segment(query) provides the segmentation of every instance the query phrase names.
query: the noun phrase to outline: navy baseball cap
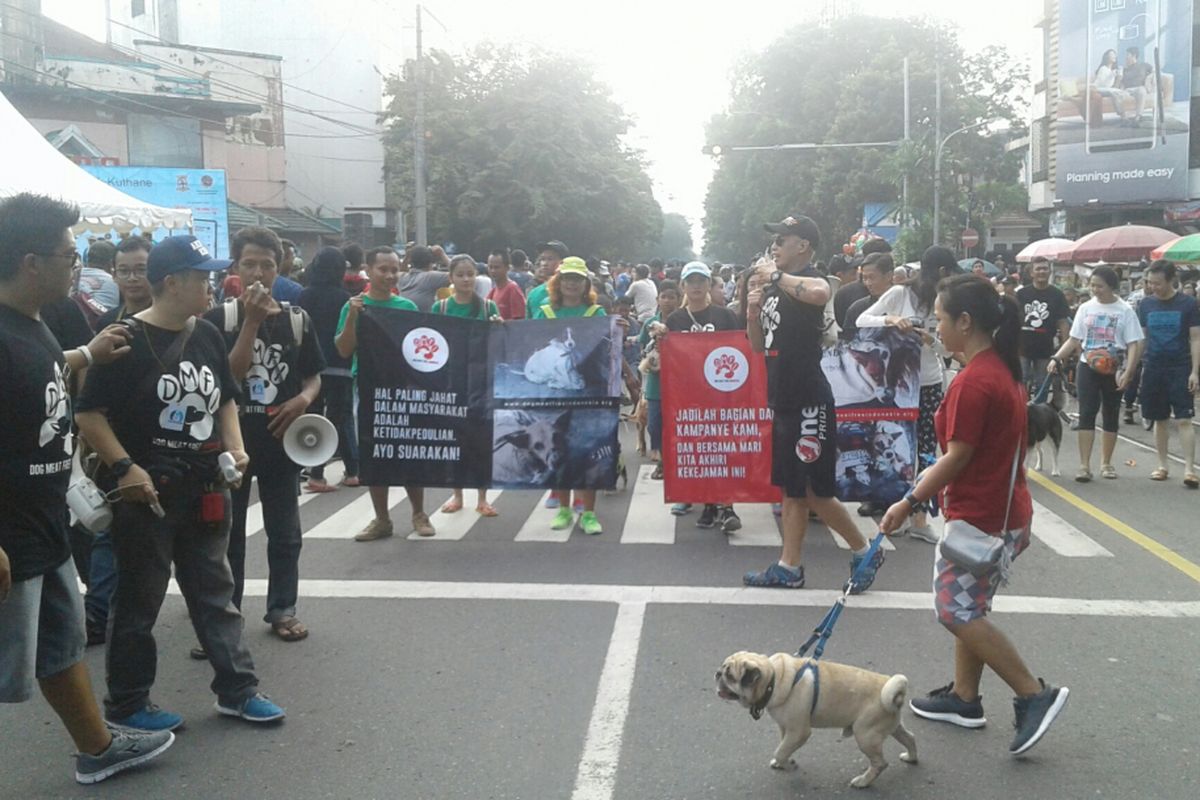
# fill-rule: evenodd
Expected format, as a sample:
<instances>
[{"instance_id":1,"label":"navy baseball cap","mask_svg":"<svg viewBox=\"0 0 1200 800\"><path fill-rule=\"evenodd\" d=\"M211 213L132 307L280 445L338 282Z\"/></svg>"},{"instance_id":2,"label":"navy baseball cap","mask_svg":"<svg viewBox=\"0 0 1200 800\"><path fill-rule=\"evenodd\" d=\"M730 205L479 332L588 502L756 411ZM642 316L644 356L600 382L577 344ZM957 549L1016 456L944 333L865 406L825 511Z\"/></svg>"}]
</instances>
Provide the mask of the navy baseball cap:
<instances>
[{"instance_id":1,"label":"navy baseball cap","mask_svg":"<svg viewBox=\"0 0 1200 800\"><path fill-rule=\"evenodd\" d=\"M226 270L232 263L231 259L213 259L205 245L193 236L186 235L168 237L153 246L149 254L147 265L147 278L150 283L158 283L169 275L189 270L212 272Z\"/></svg>"}]
</instances>

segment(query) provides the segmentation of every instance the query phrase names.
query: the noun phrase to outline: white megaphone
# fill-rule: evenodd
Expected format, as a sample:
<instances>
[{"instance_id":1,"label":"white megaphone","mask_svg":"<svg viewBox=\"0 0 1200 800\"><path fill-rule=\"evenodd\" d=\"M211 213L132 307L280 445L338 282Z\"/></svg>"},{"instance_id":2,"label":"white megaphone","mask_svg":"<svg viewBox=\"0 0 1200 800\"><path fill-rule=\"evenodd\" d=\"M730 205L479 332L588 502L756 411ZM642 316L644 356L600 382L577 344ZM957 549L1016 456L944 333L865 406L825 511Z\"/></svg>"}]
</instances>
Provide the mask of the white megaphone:
<instances>
[{"instance_id":1,"label":"white megaphone","mask_svg":"<svg viewBox=\"0 0 1200 800\"><path fill-rule=\"evenodd\" d=\"M336 453L339 439L335 426L326 418L320 415L309 413L301 416L294 421L285 433L282 442L286 455L295 463L304 467L311 467L323 465Z\"/></svg>"}]
</instances>

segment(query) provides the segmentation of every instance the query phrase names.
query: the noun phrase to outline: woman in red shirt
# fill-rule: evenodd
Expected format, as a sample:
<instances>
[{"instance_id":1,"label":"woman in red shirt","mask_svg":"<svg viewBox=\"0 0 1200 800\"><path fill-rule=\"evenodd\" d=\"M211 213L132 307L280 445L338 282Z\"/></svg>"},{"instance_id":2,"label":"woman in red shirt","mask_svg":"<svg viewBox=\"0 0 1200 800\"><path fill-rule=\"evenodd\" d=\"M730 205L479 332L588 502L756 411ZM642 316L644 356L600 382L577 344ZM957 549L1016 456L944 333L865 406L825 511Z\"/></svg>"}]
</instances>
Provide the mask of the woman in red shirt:
<instances>
[{"instance_id":1,"label":"woman in red shirt","mask_svg":"<svg viewBox=\"0 0 1200 800\"><path fill-rule=\"evenodd\" d=\"M886 534L899 529L914 507L940 493L946 520L961 520L1004 540L1006 553L999 566L979 576L942 557L940 544L937 549L933 590L938 620L956 637L954 682L910 703L917 716L970 728L985 726L979 687L984 666L989 667L1015 691L1016 732L1009 752L1019 756L1037 743L1066 703L1068 688L1049 686L1033 676L1013 644L986 616L997 588L1006 582L1012 560L1029 545L1032 506L1020 460L1026 440L1026 403L1018 354L1020 314L1012 298L998 296L989 282L974 275L960 275L941 281L935 306L938 334L947 351L961 353L966 365L951 384L935 417L936 433L944 455L920 477L912 492L888 510L880 526ZM1014 457L1019 461L1011 499L1008 492Z\"/></svg>"}]
</instances>

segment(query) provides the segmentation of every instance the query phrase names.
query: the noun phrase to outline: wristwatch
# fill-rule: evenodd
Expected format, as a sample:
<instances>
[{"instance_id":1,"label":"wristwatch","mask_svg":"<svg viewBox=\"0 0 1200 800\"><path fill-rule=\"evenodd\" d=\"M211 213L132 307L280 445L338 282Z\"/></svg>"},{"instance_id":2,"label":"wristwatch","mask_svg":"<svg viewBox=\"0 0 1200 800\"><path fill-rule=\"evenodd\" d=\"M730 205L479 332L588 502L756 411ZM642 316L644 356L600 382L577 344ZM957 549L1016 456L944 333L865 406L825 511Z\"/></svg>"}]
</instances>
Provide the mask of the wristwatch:
<instances>
[{"instance_id":1,"label":"wristwatch","mask_svg":"<svg viewBox=\"0 0 1200 800\"><path fill-rule=\"evenodd\" d=\"M910 509L915 511L920 502L914 495L915 494L911 493L906 494L904 498L906 502L910 505Z\"/></svg>"},{"instance_id":2,"label":"wristwatch","mask_svg":"<svg viewBox=\"0 0 1200 800\"><path fill-rule=\"evenodd\" d=\"M770 279L771 285L774 287L778 285L784 273L780 270L776 270L771 274Z\"/></svg>"},{"instance_id":3,"label":"wristwatch","mask_svg":"<svg viewBox=\"0 0 1200 800\"><path fill-rule=\"evenodd\" d=\"M120 481L129 471L132 467L134 463L130 458L126 457L115 461L109 468L114 477Z\"/></svg>"}]
</instances>

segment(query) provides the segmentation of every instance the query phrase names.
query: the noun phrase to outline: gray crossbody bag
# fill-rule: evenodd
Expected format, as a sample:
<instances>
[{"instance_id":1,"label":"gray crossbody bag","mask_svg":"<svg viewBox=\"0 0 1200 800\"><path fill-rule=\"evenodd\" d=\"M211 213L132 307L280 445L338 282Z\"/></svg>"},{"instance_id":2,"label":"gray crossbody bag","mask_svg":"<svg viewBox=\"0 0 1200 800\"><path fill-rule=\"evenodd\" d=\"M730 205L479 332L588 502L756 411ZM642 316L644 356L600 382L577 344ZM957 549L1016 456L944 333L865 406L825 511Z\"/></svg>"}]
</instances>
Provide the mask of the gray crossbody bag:
<instances>
[{"instance_id":1,"label":"gray crossbody bag","mask_svg":"<svg viewBox=\"0 0 1200 800\"><path fill-rule=\"evenodd\" d=\"M942 557L976 576L985 574L999 566L1002 562L1004 550L1004 537L1006 532L1015 490L1015 480L1019 463L1021 448L1018 441L1012 464L1004 522L999 536L989 534L963 520L948 520L945 524L945 533L939 544Z\"/></svg>"}]
</instances>

